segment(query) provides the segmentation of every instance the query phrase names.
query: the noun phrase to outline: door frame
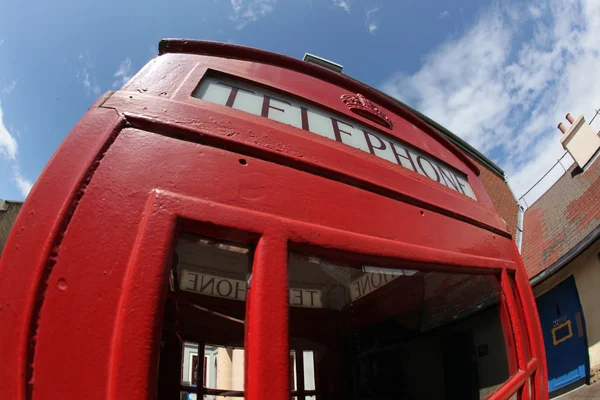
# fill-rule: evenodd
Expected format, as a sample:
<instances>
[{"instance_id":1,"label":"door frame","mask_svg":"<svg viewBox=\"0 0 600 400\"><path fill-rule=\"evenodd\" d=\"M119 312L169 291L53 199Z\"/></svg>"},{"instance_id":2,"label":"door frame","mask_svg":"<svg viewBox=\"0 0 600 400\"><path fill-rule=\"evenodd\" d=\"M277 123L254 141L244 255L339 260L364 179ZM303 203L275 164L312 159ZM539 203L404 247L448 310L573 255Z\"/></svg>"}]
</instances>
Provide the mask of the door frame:
<instances>
[{"instance_id":1,"label":"door frame","mask_svg":"<svg viewBox=\"0 0 600 400\"><path fill-rule=\"evenodd\" d=\"M263 393L270 393L271 398L289 398L289 374L281 369L288 368L288 284L287 271L288 243L307 244L325 249L334 246L336 250L367 256L379 257L383 256L420 264L420 269L451 272L462 271L466 268L497 276L501 285L509 316L501 320L514 332L524 328L516 316L513 291L508 280L508 270L512 274L518 271L516 263L502 260L431 248L320 226L161 190L153 190L148 197L136 237L136 244L128 262L112 343L109 377L109 398L119 398L119 393L145 392L145 398L154 398L158 365L156 361L160 351L161 326L169 283L169 265L178 235L182 231L255 246L252 283L247 296L246 362L253 367L246 370L246 399L259 399ZM518 391L538 369L538 359L525 360L518 354L519 368L490 399L506 398ZM140 276L144 278L144 285L139 285ZM521 353L518 342L515 353Z\"/></svg>"},{"instance_id":2,"label":"door frame","mask_svg":"<svg viewBox=\"0 0 600 400\"><path fill-rule=\"evenodd\" d=\"M586 349L585 356L585 384L589 386L591 378L591 370L589 352L589 346L587 333L586 320L577 285L577 281L573 273L569 273L568 275L561 279L555 284L535 297L537 307L537 299L542 297L550 293L560 285L564 283L569 279L572 279L575 289L577 305L580 311L582 327L584 334L584 344ZM558 389L551 393L548 386L549 393L554 397L561 395L582 385L573 385L581 380L576 381ZM540 318L540 326L543 324ZM548 377L548 384L550 381L550 377ZM548 362L548 357L546 357L546 362Z\"/></svg>"}]
</instances>

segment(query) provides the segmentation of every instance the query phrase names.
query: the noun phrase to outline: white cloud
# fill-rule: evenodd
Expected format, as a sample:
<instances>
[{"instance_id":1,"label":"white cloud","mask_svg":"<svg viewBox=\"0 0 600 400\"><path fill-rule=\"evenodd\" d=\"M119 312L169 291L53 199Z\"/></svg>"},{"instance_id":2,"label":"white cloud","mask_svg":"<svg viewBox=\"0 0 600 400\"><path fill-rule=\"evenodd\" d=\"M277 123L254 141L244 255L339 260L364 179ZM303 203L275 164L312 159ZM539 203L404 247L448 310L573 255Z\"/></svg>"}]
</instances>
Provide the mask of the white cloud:
<instances>
[{"instance_id":1,"label":"white cloud","mask_svg":"<svg viewBox=\"0 0 600 400\"><path fill-rule=\"evenodd\" d=\"M598 42L600 35L600 3L596 0L584 0L569 2L552 0L548 3L529 5L517 3L501 8L495 5L483 15L461 36L448 40L426 56L420 69L412 74L397 73L381 85L385 91L402 100L439 122L495 160L504 169L517 196L523 193L549 169L564 152L559 141L560 136L556 126L568 111L575 115L585 114L589 119L600 105L600 80L597 73L600 57Z\"/></svg>"},{"instance_id":2,"label":"white cloud","mask_svg":"<svg viewBox=\"0 0 600 400\"><path fill-rule=\"evenodd\" d=\"M131 60L128 56L119 66L117 70L113 75L116 79L113 83L112 87L118 87L122 86L130 80L133 75L132 72L132 64Z\"/></svg>"},{"instance_id":3,"label":"white cloud","mask_svg":"<svg viewBox=\"0 0 600 400\"><path fill-rule=\"evenodd\" d=\"M541 15L541 9L534 5L532 5L528 7L528 10L530 14L533 18L539 18Z\"/></svg>"},{"instance_id":4,"label":"white cloud","mask_svg":"<svg viewBox=\"0 0 600 400\"><path fill-rule=\"evenodd\" d=\"M14 161L16 158L18 147L17 141L15 139L10 133L6 127L3 120L3 111L0 103L0 152L6 159Z\"/></svg>"},{"instance_id":5,"label":"white cloud","mask_svg":"<svg viewBox=\"0 0 600 400\"><path fill-rule=\"evenodd\" d=\"M273 11L274 7L278 0L230 0L232 5L233 13L229 18L236 23L236 29L240 30L249 22L258 20L260 18L265 16Z\"/></svg>"},{"instance_id":6,"label":"white cloud","mask_svg":"<svg viewBox=\"0 0 600 400\"><path fill-rule=\"evenodd\" d=\"M373 17L375 14L376 13L381 10L381 6L375 6L366 11L366 17L368 18Z\"/></svg>"},{"instance_id":7,"label":"white cloud","mask_svg":"<svg viewBox=\"0 0 600 400\"><path fill-rule=\"evenodd\" d=\"M86 50L79 54L76 62L78 66L76 70L76 78L82 85L88 98L92 94L96 96L100 95L101 89L94 75L95 68L90 56L89 52L90 51Z\"/></svg>"},{"instance_id":8,"label":"white cloud","mask_svg":"<svg viewBox=\"0 0 600 400\"><path fill-rule=\"evenodd\" d=\"M375 19L375 14L382 8L379 6L374 6L366 12L365 21L366 24L369 31L369 33L374 34L374 33L378 28L379 27L378 23Z\"/></svg>"},{"instance_id":9,"label":"white cloud","mask_svg":"<svg viewBox=\"0 0 600 400\"><path fill-rule=\"evenodd\" d=\"M448 11L444 11L439 15L439 19L443 19L450 16L450 12Z\"/></svg>"},{"instance_id":10,"label":"white cloud","mask_svg":"<svg viewBox=\"0 0 600 400\"><path fill-rule=\"evenodd\" d=\"M80 81L84 88L87 96L93 93L96 97L100 93L101 89L99 85L95 83L95 79L91 76L87 68L83 68L81 72L78 70L76 73L76 78Z\"/></svg>"},{"instance_id":11,"label":"white cloud","mask_svg":"<svg viewBox=\"0 0 600 400\"><path fill-rule=\"evenodd\" d=\"M4 39L0 39L0 45L1 47L4 43Z\"/></svg>"},{"instance_id":12,"label":"white cloud","mask_svg":"<svg viewBox=\"0 0 600 400\"><path fill-rule=\"evenodd\" d=\"M243 0L231 0L232 7L234 11L234 12L239 13L242 8L243 4Z\"/></svg>"},{"instance_id":13,"label":"white cloud","mask_svg":"<svg viewBox=\"0 0 600 400\"><path fill-rule=\"evenodd\" d=\"M82 83L88 92L90 91L90 89L91 85L89 79L89 75L86 69L84 69L83 72L83 78Z\"/></svg>"},{"instance_id":14,"label":"white cloud","mask_svg":"<svg viewBox=\"0 0 600 400\"><path fill-rule=\"evenodd\" d=\"M333 4L343 9L348 13L350 13L350 5L349 1L343 0L333 0Z\"/></svg>"},{"instance_id":15,"label":"white cloud","mask_svg":"<svg viewBox=\"0 0 600 400\"><path fill-rule=\"evenodd\" d=\"M13 178L16 185L23 197L27 197L33 185L31 181L30 181L21 175L19 168L15 165L13 165Z\"/></svg>"},{"instance_id":16,"label":"white cloud","mask_svg":"<svg viewBox=\"0 0 600 400\"><path fill-rule=\"evenodd\" d=\"M7 95L8 95L13 92L16 87L17 83L16 79L15 81L14 79L10 84L2 89L2 94Z\"/></svg>"},{"instance_id":17,"label":"white cloud","mask_svg":"<svg viewBox=\"0 0 600 400\"><path fill-rule=\"evenodd\" d=\"M21 175L19 168L19 165L17 161L18 145L16 140L10 133L6 127L3 120L3 111L0 103L0 153L12 164L13 174L12 180L16 185L23 197L26 197L32 187L32 183ZM8 178L8 173L4 176Z\"/></svg>"}]
</instances>

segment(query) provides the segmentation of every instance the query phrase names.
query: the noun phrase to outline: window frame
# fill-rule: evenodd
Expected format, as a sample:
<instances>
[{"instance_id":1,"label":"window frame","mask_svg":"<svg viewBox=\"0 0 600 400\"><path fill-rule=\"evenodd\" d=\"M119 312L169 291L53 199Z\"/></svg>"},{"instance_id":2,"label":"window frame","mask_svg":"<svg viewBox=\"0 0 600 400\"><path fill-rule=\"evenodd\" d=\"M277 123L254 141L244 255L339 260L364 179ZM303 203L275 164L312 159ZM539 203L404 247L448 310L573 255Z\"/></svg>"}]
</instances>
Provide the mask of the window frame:
<instances>
[{"instance_id":1,"label":"window frame","mask_svg":"<svg viewBox=\"0 0 600 400\"><path fill-rule=\"evenodd\" d=\"M246 349L245 394L247 399L259 399L262 393L270 393L273 399L289 399L289 365L288 310L289 306L288 277L288 251L290 247L302 246L370 257L382 257L409 265L418 265L421 270L463 272L466 267L473 273L493 274L500 277L502 295L501 302L507 306L509 318L501 321L513 333L522 330L522 323L516 315L514 294L507 276L523 274L517 263L510 260L485 257L420 246L306 223L163 191L152 191L145 206L145 218L137 234L137 245L130 259L127 275L142 274L149 278L142 289L127 280L124 286L120 310L135 308L139 311L130 315L122 312L117 316L120 334L115 339L113 359L119 359L119 368L128 368L132 374L114 376L113 388L139 388L140 379L128 380L128 376L145 377L145 384L155 385L162 319L169 283L169 265L179 232L196 234L209 238L253 246L252 278L247 297L247 304L244 348ZM526 386L529 377L533 377L538 368L536 356L539 347L532 347L532 358L525 360L522 347L517 344L515 357L520 368L489 399L507 399ZM153 348L152 356L137 358L118 357L126 349L128 354L136 349L143 353L145 348ZM132 350L131 345L133 337L137 340Z\"/></svg>"}]
</instances>

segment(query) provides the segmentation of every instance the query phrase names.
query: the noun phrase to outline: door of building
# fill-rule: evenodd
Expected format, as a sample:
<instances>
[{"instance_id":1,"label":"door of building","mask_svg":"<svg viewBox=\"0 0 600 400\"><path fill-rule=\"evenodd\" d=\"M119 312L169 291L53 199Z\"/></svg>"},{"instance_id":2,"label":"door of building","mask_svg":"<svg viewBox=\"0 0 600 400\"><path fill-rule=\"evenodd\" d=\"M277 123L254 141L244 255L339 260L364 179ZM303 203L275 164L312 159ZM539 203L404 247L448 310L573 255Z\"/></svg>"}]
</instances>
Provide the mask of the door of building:
<instances>
[{"instance_id":1,"label":"door of building","mask_svg":"<svg viewBox=\"0 0 600 400\"><path fill-rule=\"evenodd\" d=\"M549 390L553 396L558 395L585 383L588 375L589 363L584 318L574 278L570 276L551 290L536 299L540 316L547 359Z\"/></svg>"}]
</instances>

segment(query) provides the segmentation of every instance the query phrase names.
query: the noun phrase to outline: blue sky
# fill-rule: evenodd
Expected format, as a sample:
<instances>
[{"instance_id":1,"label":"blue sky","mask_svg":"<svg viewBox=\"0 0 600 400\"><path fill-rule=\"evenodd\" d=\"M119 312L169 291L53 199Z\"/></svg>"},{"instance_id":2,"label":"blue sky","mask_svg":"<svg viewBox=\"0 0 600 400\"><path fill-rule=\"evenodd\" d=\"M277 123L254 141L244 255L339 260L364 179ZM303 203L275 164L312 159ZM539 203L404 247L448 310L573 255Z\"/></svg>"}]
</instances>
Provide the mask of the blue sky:
<instances>
[{"instance_id":1,"label":"blue sky","mask_svg":"<svg viewBox=\"0 0 600 400\"><path fill-rule=\"evenodd\" d=\"M600 4L599 0L510 2L415 0L390 1L328 0L220 0L92 2L42 1L19 2L2 0L0 7L0 199L22 199L71 128L101 93L119 87L156 54L158 41L164 37L181 37L233 42L298 57L308 51L341 64L347 74L394 95L433 118L477 147L505 169L518 196L550 167L563 152L556 127L567 112L589 118L600 105Z\"/></svg>"}]
</instances>

